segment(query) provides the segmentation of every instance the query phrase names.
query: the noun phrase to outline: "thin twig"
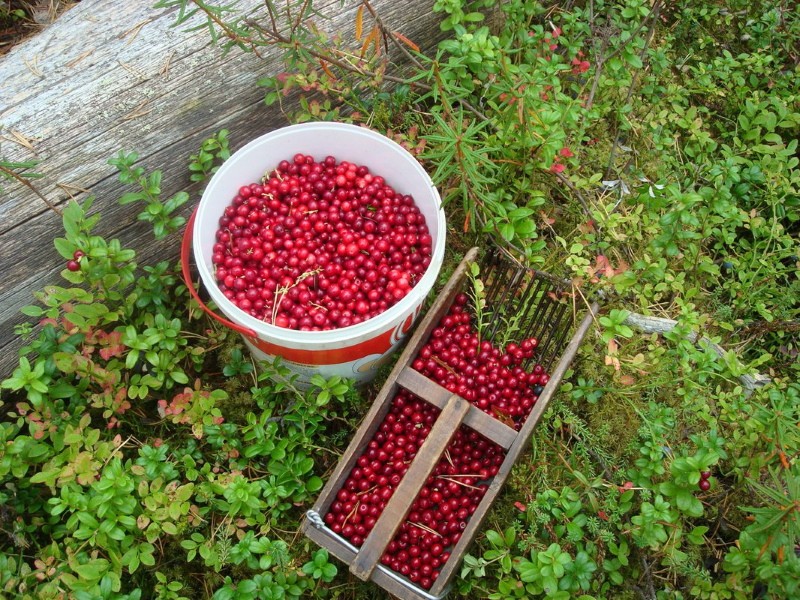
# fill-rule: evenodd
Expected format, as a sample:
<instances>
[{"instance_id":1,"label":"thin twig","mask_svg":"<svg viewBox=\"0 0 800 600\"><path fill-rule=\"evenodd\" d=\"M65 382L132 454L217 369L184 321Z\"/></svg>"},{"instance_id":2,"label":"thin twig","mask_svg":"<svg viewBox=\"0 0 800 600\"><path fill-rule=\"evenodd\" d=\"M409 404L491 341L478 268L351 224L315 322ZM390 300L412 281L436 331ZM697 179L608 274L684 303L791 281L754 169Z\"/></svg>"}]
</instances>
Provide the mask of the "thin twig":
<instances>
[{"instance_id":1,"label":"thin twig","mask_svg":"<svg viewBox=\"0 0 800 600\"><path fill-rule=\"evenodd\" d=\"M588 203L580 192L569 179L560 173L555 173L557 179L569 188L577 198L582 206L587 217L591 218L592 216Z\"/></svg>"},{"instance_id":2,"label":"thin twig","mask_svg":"<svg viewBox=\"0 0 800 600\"><path fill-rule=\"evenodd\" d=\"M298 13L293 25L291 28L292 35L300 25L303 15L307 9L309 4L310 0L304 0L304 2Z\"/></svg>"},{"instance_id":3,"label":"thin twig","mask_svg":"<svg viewBox=\"0 0 800 600\"><path fill-rule=\"evenodd\" d=\"M130 74L139 79L145 79L145 74L142 70L135 66L118 60L118 64Z\"/></svg>"},{"instance_id":4,"label":"thin twig","mask_svg":"<svg viewBox=\"0 0 800 600\"><path fill-rule=\"evenodd\" d=\"M573 428L569 427L569 436L578 442L583 444L584 448L591 458L595 460L601 467L604 477L609 481L613 481L613 475L604 460L595 450L590 447L588 443L575 433ZM558 456L568 469L570 472L574 472L574 469L559 452ZM568 447L561 442L559 442L564 449L568 451Z\"/></svg>"},{"instance_id":5,"label":"thin twig","mask_svg":"<svg viewBox=\"0 0 800 600\"><path fill-rule=\"evenodd\" d=\"M214 13L208 7L201 3L196 5L205 13L209 20L219 26L228 38L235 43L240 43L249 45L254 54L259 58L264 58L259 54L257 45L252 38L243 38Z\"/></svg>"},{"instance_id":6,"label":"thin twig","mask_svg":"<svg viewBox=\"0 0 800 600\"><path fill-rule=\"evenodd\" d=\"M62 216L62 212L52 203L32 184L25 178L12 170L0 165L0 172L14 179L27 187L35 194L54 212L60 216Z\"/></svg>"},{"instance_id":7,"label":"thin twig","mask_svg":"<svg viewBox=\"0 0 800 600\"><path fill-rule=\"evenodd\" d=\"M650 30L652 30L657 19L661 6L661 0L655 0L648 14L642 20L629 38L607 56L603 57L602 53L607 46L608 38L604 38L602 46L595 62L595 75L586 104L586 110L591 109L599 83L603 68L606 62L615 57L634 40L646 23L650 22ZM646 43L645 49L648 47Z\"/></svg>"},{"instance_id":8,"label":"thin twig","mask_svg":"<svg viewBox=\"0 0 800 600\"><path fill-rule=\"evenodd\" d=\"M88 189L73 185L64 183L56 183L55 186L61 189L72 199L75 199L75 194L72 193L73 190L77 190L79 192L89 194L92 192Z\"/></svg>"},{"instance_id":9,"label":"thin twig","mask_svg":"<svg viewBox=\"0 0 800 600\"><path fill-rule=\"evenodd\" d=\"M645 21L650 20L650 24L644 45L639 56L640 60L643 60L653 36L655 26L658 20L658 16L660 12L661 4L660 0L655 0L652 8L650 12L631 37L630 40L639 32ZM621 130L618 125L616 135L609 154L609 159L604 178L608 179L612 169L621 134ZM623 106L628 105L634 89L638 81L638 77L641 71L637 70L633 75L631 81ZM624 45L617 49L617 51L621 50ZM610 58L616 54L612 53L609 57Z\"/></svg>"},{"instance_id":10,"label":"thin twig","mask_svg":"<svg viewBox=\"0 0 800 600\"><path fill-rule=\"evenodd\" d=\"M69 68L73 68L80 62L84 59L89 56L94 52L95 48L90 48L79 55L65 65Z\"/></svg>"},{"instance_id":11,"label":"thin twig","mask_svg":"<svg viewBox=\"0 0 800 600\"><path fill-rule=\"evenodd\" d=\"M449 476L439 475L437 478L465 487L476 490L480 490L480 488L476 486L470 485L464 482L449 478Z\"/></svg>"},{"instance_id":12,"label":"thin twig","mask_svg":"<svg viewBox=\"0 0 800 600\"><path fill-rule=\"evenodd\" d=\"M650 21L650 29L652 29L654 24L657 20L661 7L661 0L655 0L649 12L642 20L637 27L632 33L631 36L603 60L605 62L618 55L639 33L647 22Z\"/></svg>"},{"instance_id":13,"label":"thin twig","mask_svg":"<svg viewBox=\"0 0 800 600\"><path fill-rule=\"evenodd\" d=\"M651 570L651 565L647 561L643 555L640 558L641 563L644 570L644 574L646 579L647 587L647 594L645 597L649 600L655 600L657 597L654 586Z\"/></svg>"},{"instance_id":14,"label":"thin twig","mask_svg":"<svg viewBox=\"0 0 800 600\"><path fill-rule=\"evenodd\" d=\"M330 53L326 53L304 46L305 51L314 58L365 78L374 78L374 73L367 72L352 63L332 57ZM291 38L285 36L276 29L269 30L254 21L248 19L247 24L257 29L274 43L290 46L294 44ZM420 81L410 81L406 78L385 74L380 75L386 81L415 87L425 92L433 91L433 86ZM457 99L458 103L482 121L489 121L488 117L476 107L464 99ZM254 41L247 39L252 47L254 45ZM238 38L244 41L245 38Z\"/></svg>"},{"instance_id":15,"label":"thin twig","mask_svg":"<svg viewBox=\"0 0 800 600\"><path fill-rule=\"evenodd\" d=\"M15 143L26 148L35 155L39 156L31 142L31 141L18 131L14 130L9 130L9 134L13 137L4 136L6 135L0 136L0 139Z\"/></svg>"},{"instance_id":16,"label":"thin twig","mask_svg":"<svg viewBox=\"0 0 800 600\"><path fill-rule=\"evenodd\" d=\"M149 23L153 21L153 18L149 18L136 24L128 30L118 36L119 39L123 39L128 36L131 36L126 45L130 45L135 39L138 35L142 28Z\"/></svg>"},{"instance_id":17,"label":"thin twig","mask_svg":"<svg viewBox=\"0 0 800 600\"><path fill-rule=\"evenodd\" d=\"M272 5L272 0L265 0L265 4L271 23L273 31L277 31L278 28L276 19Z\"/></svg>"},{"instance_id":18,"label":"thin twig","mask_svg":"<svg viewBox=\"0 0 800 600\"><path fill-rule=\"evenodd\" d=\"M149 104L149 100L144 100L125 115L121 118L123 122L135 119L148 114L154 110L153 108L144 109Z\"/></svg>"},{"instance_id":19,"label":"thin twig","mask_svg":"<svg viewBox=\"0 0 800 600\"><path fill-rule=\"evenodd\" d=\"M39 56L38 54L33 57L32 61L30 61L26 58L23 58L24 63L33 74L38 77L42 77L43 73L38 66Z\"/></svg>"},{"instance_id":20,"label":"thin twig","mask_svg":"<svg viewBox=\"0 0 800 600\"><path fill-rule=\"evenodd\" d=\"M595 65L595 72L593 81L586 102L586 110L588 111L592 108L596 91L597 91L602 73L605 60L602 56L602 54L607 47L608 39L604 38L600 51L596 54Z\"/></svg>"},{"instance_id":21,"label":"thin twig","mask_svg":"<svg viewBox=\"0 0 800 600\"><path fill-rule=\"evenodd\" d=\"M404 44L399 42L393 32L389 31L385 26L382 20L379 16L377 12L372 6L369 0L362 0L363 5L369 10L379 28L392 42L394 46L400 50L402 54L420 70L424 71L425 69L420 61L408 51Z\"/></svg>"},{"instance_id":22,"label":"thin twig","mask_svg":"<svg viewBox=\"0 0 800 600\"><path fill-rule=\"evenodd\" d=\"M440 533L429 527L421 523L410 521L409 520L409 524L429 533L433 534L439 537L444 537Z\"/></svg>"},{"instance_id":23,"label":"thin twig","mask_svg":"<svg viewBox=\"0 0 800 600\"><path fill-rule=\"evenodd\" d=\"M174 49L167 57L163 65L160 70L159 74L168 78L170 65L173 58L176 52Z\"/></svg>"}]
</instances>

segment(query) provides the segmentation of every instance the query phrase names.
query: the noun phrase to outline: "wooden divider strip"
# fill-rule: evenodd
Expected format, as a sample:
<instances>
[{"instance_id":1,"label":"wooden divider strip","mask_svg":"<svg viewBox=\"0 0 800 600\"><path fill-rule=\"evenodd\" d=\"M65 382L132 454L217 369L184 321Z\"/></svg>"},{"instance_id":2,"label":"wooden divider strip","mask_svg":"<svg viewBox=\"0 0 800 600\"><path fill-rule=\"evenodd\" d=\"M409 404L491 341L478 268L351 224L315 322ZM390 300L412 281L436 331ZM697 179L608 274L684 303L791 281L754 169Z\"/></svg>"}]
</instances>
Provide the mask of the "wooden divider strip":
<instances>
[{"instance_id":1,"label":"wooden divider strip","mask_svg":"<svg viewBox=\"0 0 800 600\"><path fill-rule=\"evenodd\" d=\"M506 450L512 445L518 434L514 429L476 407L471 405L462 423L468 426ZM452 395L450 391L415 370L407 365L397 376L396 382L400 386L440 408L444 406L448 399Z\"/></svg>"},{"instance_id":2,"label":"wooden divider strip","mask_svg":"<svg viewBox=\"0 0 800 600\"><path fill-rule=\"evenodd\" d=\"M406 516L418 493L431 473L469 409L471 404L453 393L450 397L403 478L395 490L374 527L364 542L349 569L355 576L365 581L369 579L375 567Z\"/></svg>"}]
</instances>

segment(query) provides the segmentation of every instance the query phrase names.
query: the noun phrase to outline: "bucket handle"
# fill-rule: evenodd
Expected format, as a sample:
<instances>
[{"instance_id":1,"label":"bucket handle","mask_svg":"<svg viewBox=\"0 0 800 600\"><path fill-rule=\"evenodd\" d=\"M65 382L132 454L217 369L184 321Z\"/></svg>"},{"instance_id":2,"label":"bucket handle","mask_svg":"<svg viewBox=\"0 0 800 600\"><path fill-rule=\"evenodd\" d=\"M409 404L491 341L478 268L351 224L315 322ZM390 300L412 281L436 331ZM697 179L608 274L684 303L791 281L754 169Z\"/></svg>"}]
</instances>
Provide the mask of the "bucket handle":
<instances>
[{"instance_id":1,"label":"bucket handle","mask_svg":"<svg viewBox=\"0 0 800 600\"><path fill-rule=\"evenodd\" d=\"M194 284L191 277L189 263L189 257L192 241L192 232L197 212L197 208L195 208L188 220L183 236L181 246L181 267L183 280L191 295L205 313L223 325L241 334L249 337L256 338L257 334L252 330L232 322L217 314L208 307L203 301L195 289Z\"/></svg>"}]
</instances>

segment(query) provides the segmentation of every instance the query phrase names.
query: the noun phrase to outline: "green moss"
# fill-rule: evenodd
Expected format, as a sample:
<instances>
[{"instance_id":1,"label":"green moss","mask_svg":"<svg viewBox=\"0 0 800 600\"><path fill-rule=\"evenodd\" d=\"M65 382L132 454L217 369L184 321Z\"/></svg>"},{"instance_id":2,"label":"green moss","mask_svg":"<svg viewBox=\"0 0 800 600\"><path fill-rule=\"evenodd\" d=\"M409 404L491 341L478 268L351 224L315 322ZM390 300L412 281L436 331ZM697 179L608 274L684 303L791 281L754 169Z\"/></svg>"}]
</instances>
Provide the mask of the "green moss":
<instances>
[{"instance_id":1,"label":"green moss","mask_svg":"<svg viewBox=\"0 0 800 600\"><path fill-rule=\"evenodd\" d=\"M636 438L636 433L641 423L639 416L633 408L630 401L616 394L610 393L605 395L598 403L587 410L587 423L589 427L598 437L603 446L607 451L618 459L623 459L627 450Z\"/></svg>"}]
</instances>

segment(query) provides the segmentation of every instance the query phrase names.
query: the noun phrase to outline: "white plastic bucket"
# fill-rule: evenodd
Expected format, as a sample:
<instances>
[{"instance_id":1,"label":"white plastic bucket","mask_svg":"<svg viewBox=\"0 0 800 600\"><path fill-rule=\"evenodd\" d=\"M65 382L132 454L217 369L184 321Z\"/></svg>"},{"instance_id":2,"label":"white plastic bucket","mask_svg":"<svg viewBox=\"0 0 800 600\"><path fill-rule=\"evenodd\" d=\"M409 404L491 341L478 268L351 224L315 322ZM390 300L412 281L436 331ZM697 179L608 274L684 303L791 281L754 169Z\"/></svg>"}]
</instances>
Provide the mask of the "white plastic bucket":
<instances>
[{"instance_id":1,"label":"white plastic bucket","mask_svg":"<svg viewBox=\"0 0 800 600\"><path fill-rule=\"evenodd\" d=\"M412 326L438 276L444 257L446 226L440 196L429 176L415 158L398 144L376 132L350 124L318 122L285 127L257 138L232 155L213 176L187 229L184 239L184 275L188 278L188 245L194 240L194 257L201 280L213 300L228 320L217 318L242 334L247 345L257 361L280 356L286 366L299 375L298 382L307 382L316 372L327 377L338 375L363 383L371 380ZM261 321L244 312L227 299L218 287L213 274L212 256L219 219L242 185L258 181L283 160L290 160L297 153L311 155L318 161L330 155L337 159L367 166L371 172L381 176L400 193L412 195L428 225L433 245L431 263L418 283L405 297L382 314L359 324L331 331L309 332L285 329Z\"/></svg>"}]
</instances>

